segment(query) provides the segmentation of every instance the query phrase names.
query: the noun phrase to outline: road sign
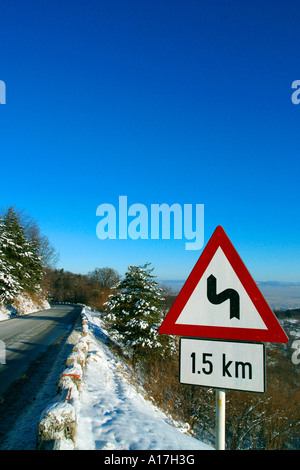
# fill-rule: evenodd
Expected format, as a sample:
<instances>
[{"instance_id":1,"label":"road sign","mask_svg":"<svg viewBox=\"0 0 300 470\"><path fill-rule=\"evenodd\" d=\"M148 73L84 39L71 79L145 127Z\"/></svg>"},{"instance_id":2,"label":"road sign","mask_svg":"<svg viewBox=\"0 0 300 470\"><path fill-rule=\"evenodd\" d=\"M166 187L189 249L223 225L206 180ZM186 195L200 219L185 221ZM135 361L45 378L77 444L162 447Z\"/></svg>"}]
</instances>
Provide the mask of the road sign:
<instances>
[{"instance_id":1,"label":"road sign","mask_svg":"<svg viewBox=\"0 0 300 470\"><path fill-rule=\"evenodd\" d=\"M224 339L257 342L288 342L288 338L261 293L259 289L222 227L218 225L170 310L159 329L159 334L166 334L193 337Z\"/></svg>"},{"instance_id":2,"label":"road sign","mask_svg":"<svg viewBox=\"0 0 300 470\"><path fill-rule=\"evenodd\" d=\"M263 344L259 343L253 343L220 341L189 338L180 338L180 383L224 389L231 389L244 391L265 393L265 348Z\"/></svg>"}]
</instances>

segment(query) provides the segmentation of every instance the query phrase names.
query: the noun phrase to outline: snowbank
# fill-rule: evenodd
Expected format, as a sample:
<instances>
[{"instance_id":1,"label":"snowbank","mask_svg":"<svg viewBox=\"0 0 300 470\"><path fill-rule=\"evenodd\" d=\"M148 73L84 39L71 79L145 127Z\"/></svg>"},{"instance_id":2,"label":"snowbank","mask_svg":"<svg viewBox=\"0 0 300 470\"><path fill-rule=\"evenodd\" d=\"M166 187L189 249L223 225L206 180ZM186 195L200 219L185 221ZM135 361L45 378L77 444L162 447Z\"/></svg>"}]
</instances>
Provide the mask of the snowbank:
<instances>
[{"instance_id":1,"label":"snowbank","mask_svg":"<svg viewBox=\"0 0 300 470\"><path fill-rule=\"evenodd\" d=\"M74 447L74 442L76 438L76 415L73 406L65 402L50 404L43 412L40 420L37 439L37 449L48 450L72 450Z\"/></svg>"},{"instance_id":2,"label":"snowbank","mask_svg":"<svg viewBox=\"0 0 300 470\"><path fill-rule=\"evenodd\" d=\"M72 353L66 358L66 368L62 373L58 382L56 401L48 406L43 412L38 425L36 447L39 450L74 450L75 446L77 430L77 417L73 403L79 400L80 394L82 377L84 372L89 345L89 340L83 337L85 333L81 333L81 336L73 348ZM83 314L84 308L81 313L82 317L82 330L85 325L83 322L84 318Z\"/></svg>"},{"instance_id":3,"label":"snowbank","mask_svg":"<svg viewBox=\"0 0 300 470\"><path fill-rule=\"evenodd\" d=\"M3 307L5 306L0 306L0 321L6 320L10 318L11 318L11 316L16 314L17 312L15 308L14 308L10 305L11 306Z\"/></svg>"},{"instance_id":4,"label":"snowbank","mask_svg":"<svg viewBox=\"0 0 300 470\"><path fill-rule=\"evenodd\" d=\"M11 305L6 307L0 306L0 321L5 320L10 318L14 315L24 315L33 313L42 310L50 309L51 307L49 303L45 298L38 296L31 296L25 293L23 293L18 295Z\"/></svg>"},{"instance_id":5,"label":"snowbank","mask_svg":"<svg viewBox=\"0 0 300 470\"><path fill-rule=\"evenodd\" d=\"M182 423L178 423L168 417L150 402L144 398L143 390L139 390L131 384L130 370L125 367L108 347L109 337L105 329L99 313L90 311L86 306L81 313L82 320L81 335L66 361L66 368L61 375L58 385L58 392L55 403L50 404L41 415L37 435L37 449L70 450L213 450L209 446L185 433L188 427Z\"/></svg>"},{"instance_id":6,"label":"snowbank","mask_svg":"<svg viewBox=\"0 0 300 470\"><path fill-rule=\"evenodd\" d=\"M85 308L84 312L88 325L87 335L90 343L88 356L81 384L80 399L73 402L78 421L76 446L77 450L168 450L213 450L209 446L187 434L184 425L175 422L168 417L143 396L130 382L130 375L112 352L107 345L107 336L100 316Z\"/></svg>"}]
</instances>

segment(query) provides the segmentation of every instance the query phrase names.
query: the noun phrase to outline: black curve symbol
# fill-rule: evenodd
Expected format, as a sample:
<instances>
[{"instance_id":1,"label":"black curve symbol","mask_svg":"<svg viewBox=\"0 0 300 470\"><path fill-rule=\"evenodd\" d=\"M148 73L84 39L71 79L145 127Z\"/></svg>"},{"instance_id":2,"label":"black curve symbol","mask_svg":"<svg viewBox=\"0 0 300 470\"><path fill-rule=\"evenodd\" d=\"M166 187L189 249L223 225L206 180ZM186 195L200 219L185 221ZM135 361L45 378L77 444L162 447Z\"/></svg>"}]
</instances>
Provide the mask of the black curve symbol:
<instances>
[{"instance_id":1,"label":"black curve symbol","mask_svg":"<svg viewBox=\"0 0 300 470\"><path fill-rule=\"evenodd\" d=\"M229 299L230 301L230 319L235 318L240 319L240 303L239 296L238 292L230 288L226 289L218 294L216 293L217 287L216 283L217 279L211 274L207 279L207 297L210 302L215 305L219 305Z\"/></svg>"}]
</instances>

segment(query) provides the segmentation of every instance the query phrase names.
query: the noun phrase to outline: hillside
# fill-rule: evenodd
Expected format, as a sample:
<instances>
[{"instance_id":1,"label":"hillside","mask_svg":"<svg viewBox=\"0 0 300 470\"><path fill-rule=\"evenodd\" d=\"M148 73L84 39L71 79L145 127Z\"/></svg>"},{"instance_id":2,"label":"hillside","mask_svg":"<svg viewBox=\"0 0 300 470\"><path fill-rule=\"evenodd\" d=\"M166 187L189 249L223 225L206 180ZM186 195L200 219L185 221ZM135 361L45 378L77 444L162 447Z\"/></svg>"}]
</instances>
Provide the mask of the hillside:
<instances>
[{"instance_id":1,"label":"hillside","mask_svg":"<svg viewBox=\"0 0 300 470\"><path fill-rule=\"evenodd\" d=\"M78 425L76 449L119 450L208 450L213 448L187 434L188 426L184 423L177 422L162 412L150 401L145 398L145 392L132 375L132 370L114 354L108 346L109 340L101 317L86 308L86 316L88 320L90 347L89 357L82 383L81 399L75 402L75 407L78 420Z\"/></svg>"},{"instance_id":2,"label":"hillside","mask_svg":"<svg viewBox=\"0 0 300 470\"><path fill-rule=\"evenodd\" d=\"M130 362L121 349L112 341L101 314L86 309L89 327L89 337L91 341L88 364L84 375L81 398L75 407L79 419L77 448L110 450L141 449L203 449L208 444L214 447L215 405L215 396L213 390L201 387L183 386L178 383L177 362L176 357L173 365L154 364L133 370ZM231 449L296 449L300 446L298 437L300 412L298 399L299 381L299 367L291 361L293 340L300 338L300 327L299 318L282 319L282 324L290 338L289 345L267 345L267 392L263 394L248 393L231 391L227 393L227 446Z\"/></svg>"}]
</instances>

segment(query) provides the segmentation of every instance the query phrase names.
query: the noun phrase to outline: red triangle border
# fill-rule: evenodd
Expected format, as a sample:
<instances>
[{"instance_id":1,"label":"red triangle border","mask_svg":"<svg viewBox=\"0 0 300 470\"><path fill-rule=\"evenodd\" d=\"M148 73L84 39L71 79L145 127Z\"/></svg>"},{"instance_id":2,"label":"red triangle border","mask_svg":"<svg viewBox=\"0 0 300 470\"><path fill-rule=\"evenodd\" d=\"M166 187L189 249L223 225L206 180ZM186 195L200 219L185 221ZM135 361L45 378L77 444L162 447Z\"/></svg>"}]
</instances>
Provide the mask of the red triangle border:
<instances>
[{"instance_id":1,"label":"red triangle border","mask_svg":"<svg viewBox=\"0 0 300 470\"><path fill-rule=\"evenodd\" d=\"M218 226L211 237L168 313L158 331L161 334L165 334L192 337L210 338L256 342L264 342L287 343L289 340L274 314L264 298L258 287L229 239L222 226ZM206 326L182 324L175 324L178 318L213 257L219 247L221 248L253 303L265 324L268 329L258 329L226 327Z\"/></svg>"}]
</instances>

